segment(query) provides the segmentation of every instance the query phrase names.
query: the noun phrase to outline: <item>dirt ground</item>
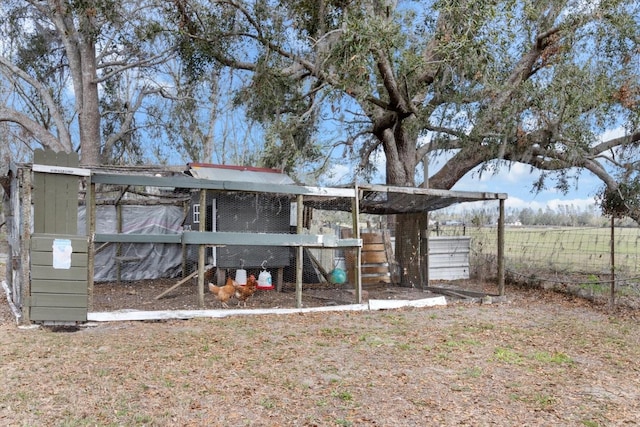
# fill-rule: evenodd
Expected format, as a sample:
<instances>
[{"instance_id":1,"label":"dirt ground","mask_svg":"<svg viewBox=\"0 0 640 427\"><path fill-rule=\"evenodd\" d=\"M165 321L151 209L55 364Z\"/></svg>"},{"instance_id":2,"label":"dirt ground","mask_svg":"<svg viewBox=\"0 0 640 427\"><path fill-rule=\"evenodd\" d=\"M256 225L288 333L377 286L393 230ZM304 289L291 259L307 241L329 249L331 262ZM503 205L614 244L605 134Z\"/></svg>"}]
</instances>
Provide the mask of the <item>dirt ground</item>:
<instances>
[{"instance_id":1,"label":"dirt ground","mask_svg":"<svg viewBox=\"0 0 640 427\"><path fill-rule=\"evenodd\" d=\"M0 425L15 426L410 426L423 425L454 426L637 426L640 412L640 324L637 310L608 311L606 307L558 292L508 287L506 301L490 304L452 299L446 307L416 308L376 311L240 316L217 319L90 323L77 328L17 327L4 297L0 310ZM139 286L117 294L130 306L133 299L141 309L161 309L193 305L194 289L186 286L166 299L153 299L171 284L148 289ZM290 304L292 292L263 291L250 300L249 306ZM96 306L106 310L119 309L116 292L107 286L95 290ZM213 309L217 303L207 294L206 304ZM325 297L315 303L330 304Z\"/></svg>"},{"instance_id":2,"label":"dirt ground","mask_svg":"<svg viewBox=\"0 0 640 427\"><path fill-rule=\"evenodd\" d=\"M104 282L94 284L92 311L100 312L132 309L139 310L178 310L213 309L222 308L221 304L208 290L205 284L204 307L198 305L198 289L196 281L192 280L173 289L165 294L169 290L177 283L178 279L161 279L132 282ZM303 286L302 301L303 307L335 306L355 303L355 293L352 287L348 285L339 286L327 284L312 284ZM280 293L276 290L259 290L247 300L246 308L295 308L296 302L295 284L285 282ZM362 302L366 302L370 299L398 299L413 300L438 296L438 294L420 289L395 286L383 283L376 285L370 285L363 288ZM437 286L449 288L462 288L485 293L497 292L492 284L479 285L470 281L452 283L442 283ZM238 307L236 298L227 303L231 308Z\"/></svg>"}]
</instances>

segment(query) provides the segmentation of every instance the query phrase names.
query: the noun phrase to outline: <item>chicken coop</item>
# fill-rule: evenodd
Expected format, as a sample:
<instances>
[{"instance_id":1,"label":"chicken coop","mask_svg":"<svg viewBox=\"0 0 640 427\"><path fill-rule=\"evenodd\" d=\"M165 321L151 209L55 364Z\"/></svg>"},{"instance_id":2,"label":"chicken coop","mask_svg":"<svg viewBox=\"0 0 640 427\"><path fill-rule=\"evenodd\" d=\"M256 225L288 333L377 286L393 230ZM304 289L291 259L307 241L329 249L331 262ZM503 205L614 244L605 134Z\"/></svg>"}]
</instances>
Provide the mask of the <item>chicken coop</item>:
<instances>
[{"instance_id":1,"label":"chicken coop","mask_svg":"<svg viewBox=\"0 0 640 427\"><path fill-rule=\"evenodd\" d=\"M36 152L33 164L13 164L3 183L11 261L7 265L11 301L23 322L81 322L89 320L129 318L160 318L169 311L176 316L208 315L222 308L207 286L223 284L229 279L240 282L251 276L256 279L269 276L274 286L261 289L245 302L249 309L294 309L362 304L377 288L404 285L392 242L397 231L387 226L401 215L417 215L452 204L482 200L499 202L501 223L505 194L448 191L363 184L342 188L301 186L277 170L193 163L182 166L106 167L82 168L58 155ZM428 267L415 283L430 284ZM502 246L498 228L496 260L500 261ZM505 280L499 264L498 282ZM426 291L411 283L410 290ZM429 249L423 249L421 257L428 258ZM245 308L231 305L238 313Z\"/></svg>"},{"instance_id":2,"label":"chicken coop","mask_svg":"<svg viewBox=\"0 0 640 427\"><path fill-rule=\"evenodd\" d=\"M185 217L184 229L189 230L200 230L200 222L204 221L204 232L266 233L289 234L296 231L295 213L290 212L294 204L288 195L231 191L208 191L203 206L200 202L200 192L192 189L189 206L189 214ZM226 246L210 246L205 249L205 260L208 268L216 268L215 280L218 285L222 284L229 270L242 269L258 270L267 266L277 272L277 282L281 287L285 269L293 265L290 248L281 246L224 245ZM295 185L294 181L288 176L273 169L191 163L185 173L197 179L233 182L257 183L279 185ZM198 258L197 248L191 246L187 256L190 266L196 267Z\"/></svg>"}]
</instances>

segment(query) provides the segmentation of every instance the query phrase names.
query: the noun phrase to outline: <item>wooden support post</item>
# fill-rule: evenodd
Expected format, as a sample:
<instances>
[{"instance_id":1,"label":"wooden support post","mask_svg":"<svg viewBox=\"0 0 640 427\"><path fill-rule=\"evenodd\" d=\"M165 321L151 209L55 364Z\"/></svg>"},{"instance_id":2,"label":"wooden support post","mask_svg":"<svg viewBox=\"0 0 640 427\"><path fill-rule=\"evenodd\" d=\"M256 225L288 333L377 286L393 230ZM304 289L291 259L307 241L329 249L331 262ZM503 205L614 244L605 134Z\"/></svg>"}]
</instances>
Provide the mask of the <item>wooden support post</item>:
<instances>
[{"instance_id":1,"label":"wooden support post","mask_svg":"<svg viewBox=\"0 0 640 427\"><path fill-rule=\"evenodd\" d=\"M187 246L183 241L181 245L182 247L182 261L181 266L183 279L187 274L186 272L187 266ZM190 208L189 203L188 201L187 201L183 203L183 213L185 219L189 213Z\"/></svg>"},{"instance_id":2,"label":"wooden support post","mask_svg":"<svg viewBox=\"0 0 640 427\"><path fill-rule=\"evenodd\" d=\"M89 192L88 197L85 197L85 219L87 227L87 232L89 237L87 263L88 263L87 280L88 290L87 288L88 298L88 311L93 311L94 278L95 270L95 253L96 255L94 239L96 228L96 201L95 197L96 191L95 184L92 181L87 187ZM90 177L86 179L90 181Z\"/></svg>"},{"instance_id":3,"label":"wooden support post","mask_svg":"<svg viewBox=\"0 0 640 427\"><path fill-rule=\"evenodd\" d=\"M361 275L362 253L362 247L360 246L355 247L356 252L355 257L354 276L355 302L358 304L362 303L362 284ZM359 191L356 184L354 198L352 204L353 235L353 237L360 240L359 215Z\"/></svg>"},{"instance_id":4,"label":"wooden support post","mask_svg":"<svg viewBox=\"0 0 640 427\"><path fill-rule=\"evenodd\" d=\"M30 308L28 303L31 292L30 271L30 251L31 229L32 195L31 186L32 188L31 170L26 169L22 169L22 173L19 176L20 181L21 201L22 234L20 242L20 279L21 289L19 305L22 313L22 324L30 324Z\"/></svg>"},{"instance_id":5,"label":"wooden support post","mask_svg":"<svg viewBox=\"0 0 640 427\"><path fill-rule=\"evenodd\" d=\"M284 276L284 268L280 266L277 270L275 284L276 282L276 289L277 293L282 291Z\"/></svg>"},{"instance_id":6,"label":"wooden support post","mask_svg":"<svg viewBox=\"0 0 640 427\"><path fill-rule=\"evenodd\" d=\"M422 290L425 291L430 285L430 276L429 267L430 269L429 258L429 211L425 211L425 225L424 229L420 231L421 235L421 255L423 263L422 274ZM427 155L422 159L424 180L421 188L429 188L429 178L428 155Z\"/></svg>"},{"instance_id":7,"label":"wooden support post","mask_svg":"<svg viewBox=\"0 0 640 427\"><path fill-rule=\"evenodd\" d=\"M200 308L204 308L204 282L205 260L206 245L200 243L199 248L198 273L198 304ZM204 233L206 225L206 217L207 213L206 204L206 198L207 190L203 188L200 192L200 198L199 202L200 204L199 231Z\"/></svg>"},{"instance_id":8,"label":"wooden support post","mask_svg":"<svg viewBox=\"0 0 640 427\"><path fill-rule=\"evenodd\" d=\"M302 292L303 270L303 246L297 246L296 267L296 307L301 309L302 305ZM296 230L297 234L303 234L303 196L298 194L296 200L297 204L297 226Z\"/></svg>"},{"instance_id":9,"label":"wooden support post","mask_svg":"<svg viewBox=\"0 0 640 427\"><path fill-rule=\"evenodd\" d=\"M118 234L122 233L122 207L118 202L115 207L116 209L116 231ZM116 262L116 269L117 283L121 283L121 269L122 267L120 262ZM121 243L117 241L116 246L115 258L116 259L122 255Z\"/></svg>"},{"instance_id":10,"label":"wooden support post","mask_svg":"<svg viewBox=\"0 0 640 427\"><path fill-rule=\"evenodd\" d=\"M504 199L499 199L499 211L497 245L497 258L498 279L497 277L498 285L498 292L501 297L505 294L505 278L504 255L504 247L505 225L504 221L505 203Z\"/></svg>"}]
</instances>

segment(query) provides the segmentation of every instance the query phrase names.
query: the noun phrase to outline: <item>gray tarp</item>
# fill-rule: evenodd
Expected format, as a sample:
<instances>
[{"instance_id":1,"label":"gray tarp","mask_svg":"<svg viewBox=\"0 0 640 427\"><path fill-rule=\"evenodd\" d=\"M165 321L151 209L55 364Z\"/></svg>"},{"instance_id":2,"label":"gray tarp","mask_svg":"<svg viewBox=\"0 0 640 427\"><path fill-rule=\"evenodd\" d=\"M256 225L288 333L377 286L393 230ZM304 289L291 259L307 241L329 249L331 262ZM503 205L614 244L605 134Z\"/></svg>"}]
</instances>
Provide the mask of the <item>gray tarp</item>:
<instances>
[{"instance_id":1,"label":"gray tarp","mask_svg":"<svg viewBox=\"0 0 640 427\"><path fill-rule=\"evenodd\" d=\"M148 279L155 279L163 277L176 277L180 272L182 260L182 246L178 244L160 244L156 243L140 244L121 243L120 248L120 257L135 258L135 261L121 263L121 279L128 281ZM121 233L150 234L180 234L183 230L182 225L184 213L182 208L177 206L127 206L121 206L123 228ZM94 269L94 281L112 281L117 279L116 258L117 243L110 243L95 255ZM116 206L100 205L96 207L96 233L117 233ZM79 207L78 230L85 230L85 207ZM96 249L103 244L97 243Z\"/></svg>"}]
</instances>

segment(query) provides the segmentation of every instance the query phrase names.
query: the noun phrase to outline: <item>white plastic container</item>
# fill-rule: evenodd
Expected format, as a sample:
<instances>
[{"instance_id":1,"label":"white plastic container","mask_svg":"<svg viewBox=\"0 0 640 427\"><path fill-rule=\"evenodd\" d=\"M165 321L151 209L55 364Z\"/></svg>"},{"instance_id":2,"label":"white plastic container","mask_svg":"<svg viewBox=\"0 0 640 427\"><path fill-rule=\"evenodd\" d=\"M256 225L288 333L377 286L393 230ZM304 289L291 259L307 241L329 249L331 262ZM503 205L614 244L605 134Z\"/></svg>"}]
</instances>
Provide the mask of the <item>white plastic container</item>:
<instances>
[{"instance_id":1,"label":"white plastic container","mask_svg":"<svg viewBox=\"0 0 640 427\"><path fill-rule=\"evenodd\" d=\"M268 290L273 289L271 273L268 271L264 270L259 274L257 288L263 290Z\"/></svg>"},{"instance_id":2,"label":"white plastic container","mask_svg":"<svg viewBox=\"0 0 640 427\"><path fill-rule=\"evenodd\" d=\"M243 269L237 269L236 272L235 276L235 280L238 285L246 285L247 281L247 271Z\"/></svg>"}]
</instances>

